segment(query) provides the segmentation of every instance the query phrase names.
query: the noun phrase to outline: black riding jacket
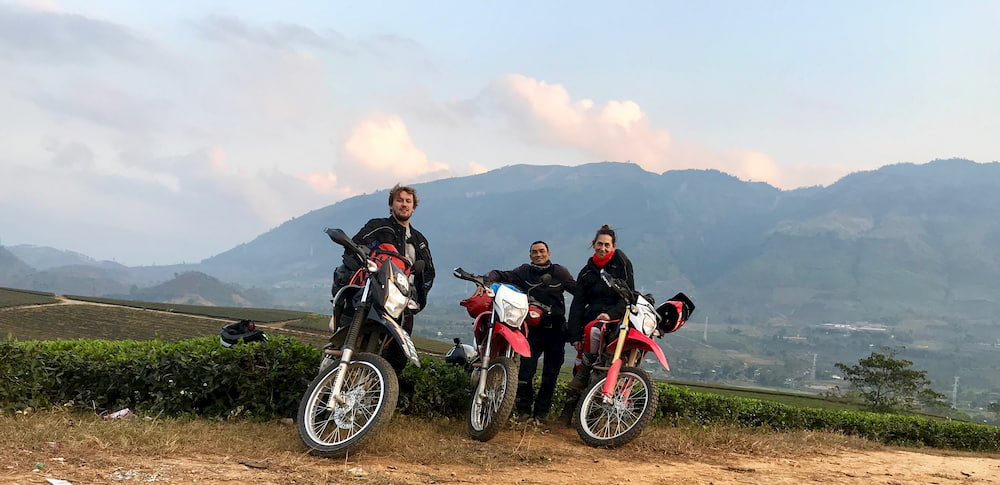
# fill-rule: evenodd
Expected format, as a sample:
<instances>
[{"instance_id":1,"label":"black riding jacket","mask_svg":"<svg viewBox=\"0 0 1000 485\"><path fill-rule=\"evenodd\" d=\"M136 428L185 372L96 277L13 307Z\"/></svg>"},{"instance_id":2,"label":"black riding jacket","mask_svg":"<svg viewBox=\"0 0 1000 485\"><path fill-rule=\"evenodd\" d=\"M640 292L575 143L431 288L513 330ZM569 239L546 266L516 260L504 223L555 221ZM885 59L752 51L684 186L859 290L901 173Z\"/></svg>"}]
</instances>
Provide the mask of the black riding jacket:
<instances>
[{"instance_id":1,"label":"black riding jacket","mask_svg":"<svg viewBox=\"0 0 1000 485\"><path fill-rule=\"evenodd\" d=\"M624 316L626 302L600 278L600 270L590 257L576 278L577 290L574 296L569 313L567 342L573 342L582 341L584 326L602 313L607 313L612 320L619 319ZM635 288L632 264L623 251L616 249L609 262L604 265L603 270L613 277L624 281L631 290Z\"/></svg>"},{"instance_id":2,"label":"black riding jacket","mask_svg":"<svg viewBox=\"0 0 1000 485\"><path fill-rule=\"evenodd\" d=\"M393 244L399 253L405 255L407 238L406 233L406 228L400 224L392 217L370 219L352 239L356 243L372 249L383 243ZM435 272L427 239L411 225L410 230L410 240L415 249L416 261L424 261L425 266L422 272L414 275L414 283L417 289L417 300L421 310L426 306L427 296L433 284ZM360 266L357 259L345 252L343 259L344 265L352 272L357 270Z\"/></svg>"},{"instance_id":3,"label":"black riding jacket","mask_svg":"<svg viewBox=\"0 0 1000 485\"><path fill-rule=\"evenodd\" d=\"M523 291L527 291L534 285L539 284L544 274L550 274L553 280L549 285L531 290L530 296L542 304L551 307L551 312L543 315L536 328L543 329L554 329L562 331L565 324L565 303L563 291L575 294L576 288L576 283L571 274L564 266L550 262L543 266L531 264L523 264L510 271L492 270L486 276L486 281L512 284Z\"/></svg>"}]
</instances>

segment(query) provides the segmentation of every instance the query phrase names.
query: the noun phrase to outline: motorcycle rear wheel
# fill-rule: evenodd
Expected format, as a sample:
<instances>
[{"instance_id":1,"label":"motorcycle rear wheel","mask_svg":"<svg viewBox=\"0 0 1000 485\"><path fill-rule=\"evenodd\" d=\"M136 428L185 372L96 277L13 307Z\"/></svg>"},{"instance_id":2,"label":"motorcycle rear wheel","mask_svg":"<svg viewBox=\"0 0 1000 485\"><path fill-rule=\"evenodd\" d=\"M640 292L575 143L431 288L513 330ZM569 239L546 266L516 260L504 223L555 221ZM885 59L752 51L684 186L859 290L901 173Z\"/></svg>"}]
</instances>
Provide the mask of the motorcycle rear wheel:
<instances>
[{"instance_id":1,"label":"motorcycle rear wheel","mask_svg":"<svg viewBox=\"0 0 1000 485\"><path fill-rule=\"evenodd\" d=\"M387 361L381 357L370 353L359 353L346 368L344 381L341 392L345 402L330 406L332 386L340 370L339 362L331 365L313 380L300 402L296 423L300 439L310 449L312 454L327 457L342 457L362 446L388 424L396 406L399 390L395 372Z\"/></svg>"},{"instance_id":2,"label":"motorcycle rear wheel","mask_svg":"<svg viewBox=\"0 0 1000 485\"><path fill-rule=\"evenodd\" d=\"M467 426L470 437L478 441L484 442L493 438L510 418L514 406L517 382L516 368L510 359L506 357L497 357L491 361L487 369L479 372L486 372L478 377L485 380L484 396L480 396L474 387L472 399L467 421Z\"/></svg>"},{"instance_id":3,"label":"motorcycle rear wheel","mask_svg":"<svg viewBox=\"0 0 1000 485\"><path fill-rule=\"evenodd\" d=\"M608 376L602 377L589 387L580 400L575 411L577 433L587 445L594 447L615 448L633 441L653 419L658 401L658 392L656 386L646 371L636 367L622 367L619 373L610 401L606 403L601 391Z\"/></svg>"}]
</instances>

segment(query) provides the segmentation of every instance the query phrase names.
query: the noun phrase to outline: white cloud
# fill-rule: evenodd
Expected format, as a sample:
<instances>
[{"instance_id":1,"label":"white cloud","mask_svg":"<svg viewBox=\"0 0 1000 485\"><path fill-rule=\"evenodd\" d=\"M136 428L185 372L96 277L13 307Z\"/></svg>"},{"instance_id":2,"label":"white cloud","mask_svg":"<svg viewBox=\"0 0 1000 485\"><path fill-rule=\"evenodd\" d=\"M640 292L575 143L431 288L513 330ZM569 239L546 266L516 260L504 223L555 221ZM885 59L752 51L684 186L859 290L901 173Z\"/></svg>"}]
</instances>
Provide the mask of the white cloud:
<instances>
[{"instance_id":1,"label":"white cloud","mask_svg":"<svg viewBox=\"0 0 1000 485\"><path fill-rule=\"evenodd\" d=\"M490 91L501 100L499 108L507 111L512 121L530 129L525 135L535 137L546 142L575 148L581 151L587 160L631 161L652 172L661 173L668 170L695 168L709 168L718 169L746 180L763 181L779 187L790 188L782 169L766 154L749 150L736 150L718 154L691 143L676 141L666 129L656 127L638 104L631 100L610 100L602 106L589 99L574 100L563 85L549 83L518 74L510 74L498 80Z\"/></svg>"},{"instance_id":2,"label":"white cloud","mask_svg":"<svg viewBox=\"0 0 1000 485\"><path fill-rule=\"evenodd\" d=\"M468 163L467 167L467 171L469 175L475 175L487 172L489 170L484 166L474 161Z\"/></svg>"},{"instance_id":3,"label":"white cloud","mask_svg":"<svg viewBox=\"0 0 1000 485\"><path fill-rule=\"evenodd\" d=\"M752 149L715 152L677 137L654 120L642 102L625 98L597 101L573 96L565 86L514 73L495 80L478 96L467 94L481 88L485 74L436 64L443 58L425 51L426 36L413 32L418 41L402 35L364 31L349 36L326 27L337 21L256 19L242 10L238 16L213 15L134 21L99 6L88 10L113 13L106 19L61 10L57 1L29 0L13 3L0 2L0 48L0 111L8 114L0 132L0 199L37 208L26 220L58 219L58 224L12 223L13 214L0 219L0 228L18 227L24 242L43 243L41 226L73 225L72 233L91 238L90 247L52 243L62 248L86 250L116 246L115 239L103 233L119 227L135 245L133 262L143 260L143 252L208 256L204 248L221 251L295 216L363 192L457 175L476 174L510 163L576 164L603 160L632 161L654 172L685 168L717 168L746 179L793 184L815 179L812 166L780 167L766 154ZM161 242L155 250L144 238Z\"/></svg>"},{"instance_id":4,"label":"white cloud","mask_svg":"<svg viewBox=\"0 0 1000 485\"><path fill-rule=\"evenodd\" d=\"M522 75L512 74L500 79L499 85L515 108L521 110L519 118L533 122L543 140L578 147L590 156L617 161L631 160L651 170L660 171L671 168L668 156L673 140L666 130L653 128L637 103L630 101L610 101L603 106L598 106L590 99L574 101L563 86L533 79Z\"/></svg>"},{"instance_id":5,"label":"white cloud","mask_svg":"<svg viewBox=\"0 0 1000 485\"><path fill-rule=\"evenodd\" d=\"M418 180L430 173L446 173L450 171L450 166L444 163L430 160L426 154L415 145L404 122L398 115L373 114L355 125L344 144L341 162L338 165L338 177L353 185L366 189L377 183L384 183L385 177L405 182Z\"/></svg>"},{"instance_id":6,"label":"white cloud","mask_svg":"<svg viewBox=\"0 0 1000 485\"><path fill-rule=\"evenodd\" d=\"M0 58L23 60L33 63L78 65L108 59L114 59L141 62L157 55L155 47L142 37L124 26L111 22L63 12L51 2L34 2L18 4L0 2Z\"/></svg>"},{"instance_id":7,"label":"white cloud","mask_svg":"<svg viewBox=\"0 0 1000 485\"><path fill-rule=\"evenodd\" d=\"M64 11L56 0L20 0L12 3L18 5L30 10L54 13L63 13Z\"/></svg>"},{"instance_id":8,"label":"white cloud","mask_svg":"<svg viewBox=\"0 0 1000 485\"><path fill-rule=\"evenodd\" d=\"M51 139L43 141L44 149L53 155L52 164L58 168L68 168L77 167L83 169L88 169L94 167L94 155L90 148L84 144L76 141L65 143Z\"/></svg>"}]
</instances>

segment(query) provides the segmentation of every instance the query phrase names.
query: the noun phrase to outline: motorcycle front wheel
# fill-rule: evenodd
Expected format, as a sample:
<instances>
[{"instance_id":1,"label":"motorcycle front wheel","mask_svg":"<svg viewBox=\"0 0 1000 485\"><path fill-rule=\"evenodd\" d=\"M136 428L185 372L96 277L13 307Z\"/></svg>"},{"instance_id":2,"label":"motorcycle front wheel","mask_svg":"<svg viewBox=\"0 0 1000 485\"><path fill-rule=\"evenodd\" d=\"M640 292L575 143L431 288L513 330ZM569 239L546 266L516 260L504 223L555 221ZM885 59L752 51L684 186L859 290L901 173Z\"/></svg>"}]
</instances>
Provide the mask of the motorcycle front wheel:
<instances>
[{"instance_id":1,"label":"motorcycle front wheel","mask_svg":"<svg viewBox=\"0 0 1000 485\"><path fill-rule=\"evenodd\" d=\"M362 446L388 424L396 406L399 392L396 375L389 363L381 357L370 353L359 353L346 368L339 399L333 398L332 388L340 369L339 363L332 364L317 376L309 386L300 403L296 421L298 432L302 441L314 455L329 457L342 457Z\"/></svg>"},{"instance_id":2,"label":"motorcycle front wheel","mask_svg":"<svg viewBox=\"0 0 1000 485\"><path fill-rule=\"evenodd\" d=\"M581 398L575 411L577 433L586 444L593 447L615 448L628 443L637 438L654 417L658 399L657 388L646 371L635 367L622 367L619 373L610 399L606 400L601 391L608 376L598 379Z\"/></svg>"},{"instance_id":3,"label":"motorcycle front wheel","mask_svg":"<svg viewBox=\"0 0 1000 485\"><path fill-rule=\"evenodd\" d=\"M506 357L498 357L491 361L487 369L481 369L479 379L485 379L484 392L482 396L477 392L477 388L473 388L473 395L467 422L467 427L471 438L484 442L493 438L510 418L515 402L517 379L515 367L510 359Z\"/></svg>"}]
</instances>

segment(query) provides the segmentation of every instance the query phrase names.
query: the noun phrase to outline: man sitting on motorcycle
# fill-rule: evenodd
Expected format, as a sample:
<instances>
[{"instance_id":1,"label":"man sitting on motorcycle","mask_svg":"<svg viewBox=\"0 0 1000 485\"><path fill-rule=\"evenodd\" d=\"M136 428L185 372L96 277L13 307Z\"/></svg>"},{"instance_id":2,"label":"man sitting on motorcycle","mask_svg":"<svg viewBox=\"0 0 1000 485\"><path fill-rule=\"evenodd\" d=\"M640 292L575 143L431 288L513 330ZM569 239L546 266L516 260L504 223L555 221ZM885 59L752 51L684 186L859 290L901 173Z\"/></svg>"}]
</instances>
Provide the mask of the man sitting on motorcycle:
<instances>
[{"instance_id":1,"label":"man sitting on motorcycle","mask_svg":"<svg viewBox=\"0 0 1000 485\"><path fill-rule=\"evenodd\" d=\"M420 307L416 310L404 310L401 325L407 333L412 333L413 323L413 315L424 308L435 276L435 272L427 239L410 224L410 219L419 202L414 188L397 184L390 190L388 200L390 217L370 219L351 240L372 250L382 244L392 244L413 263L424 261L423 271L409 276L412 283L417 289L417 302ZM342 265L335 270L333 290L334 295L338 288L348 283L350 278L360 267L357 259L345 251ZM398 372L406 365L407 357L395 346L390 346L386 358Z\"/></svg>"},{"instance_id":2,"label":"man sitting on motorcycle","mask_svg":"<svg viewBox=\"0 0 1000 485\"><path fill-rule=\"evenodd\" d=\"M540 422L545 423L552 404L552 398L557 378L564 360L566 336L565 329L565 304L563 290L573 294L577 286L570 272L564 266L550 262L549 246L543 241L535 241L529 248L530 263L523 264L510 271L493 270L486 275L486 281L512 284L525 291L536 286L529 294L538 302L551 308L551 312L544 314L538 324L528 329L528 337L531 357L521 357L518 375L518 386L515 404L518 417L532 417ZM544 356L539 392L535 395L533 382L539 358ZM546 285L539 286L545 273L551 276L551 281Z\"/></svg>"}]
</instances>

